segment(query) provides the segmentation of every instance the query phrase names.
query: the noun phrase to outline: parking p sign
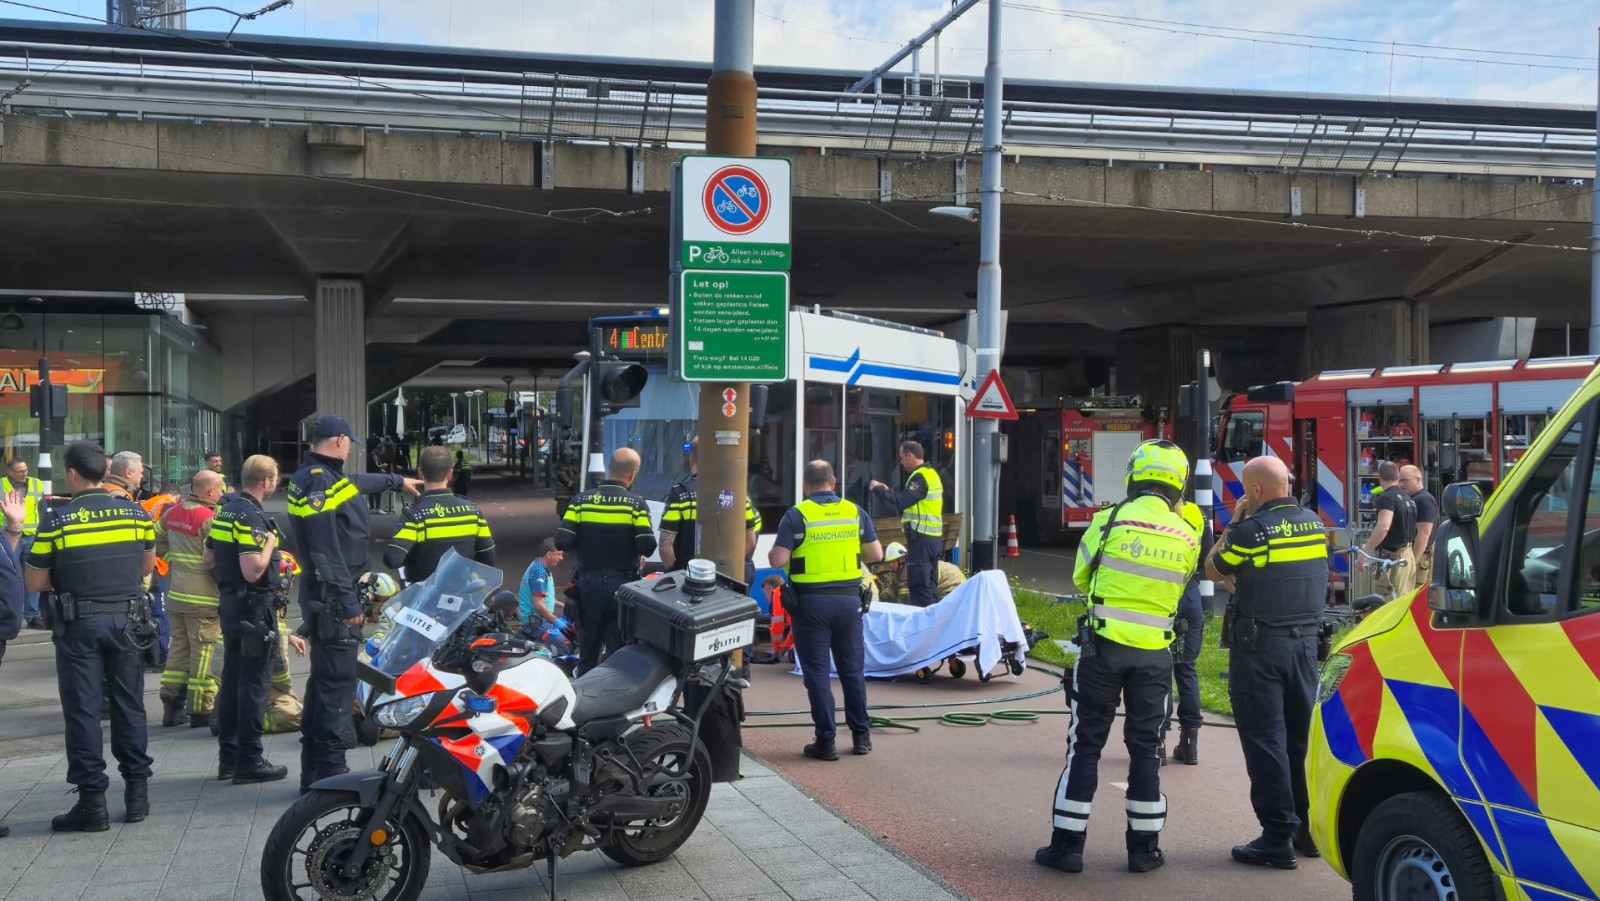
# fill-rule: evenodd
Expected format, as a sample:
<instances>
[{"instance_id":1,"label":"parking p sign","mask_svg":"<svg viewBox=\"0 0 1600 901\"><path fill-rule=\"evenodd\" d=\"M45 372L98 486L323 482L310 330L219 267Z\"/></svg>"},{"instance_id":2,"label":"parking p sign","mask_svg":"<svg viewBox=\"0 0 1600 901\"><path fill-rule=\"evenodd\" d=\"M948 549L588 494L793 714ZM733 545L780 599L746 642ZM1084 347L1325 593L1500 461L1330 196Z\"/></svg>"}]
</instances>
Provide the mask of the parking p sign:
<instances>
[{"instance_id":1,"label":"parking p sign","mask_svg":"<svg viewBox=\"0 0 1600 901\"><path fill-rule=\"evenodd\" d=\"M691 269L715 269L788 271L791 259L791 167L789 159L777 157L741 157L685 156L681 164L682 189L679 204L682 266Z\"/></svg>"}]
</instances>

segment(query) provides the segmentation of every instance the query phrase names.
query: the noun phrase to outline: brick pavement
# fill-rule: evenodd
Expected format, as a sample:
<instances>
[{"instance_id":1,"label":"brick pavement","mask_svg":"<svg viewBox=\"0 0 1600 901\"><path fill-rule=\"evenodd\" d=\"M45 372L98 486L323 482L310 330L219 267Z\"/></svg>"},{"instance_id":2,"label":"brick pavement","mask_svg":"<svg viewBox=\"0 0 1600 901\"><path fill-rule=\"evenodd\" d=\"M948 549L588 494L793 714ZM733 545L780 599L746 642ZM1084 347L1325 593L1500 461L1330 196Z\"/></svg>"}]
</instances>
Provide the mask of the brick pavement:
<instances>
[{"instance_id":1,"label":"brick pavement","mask_svg":"<svg viewBox=\"0 0 1600 901\"><path fill-rule=\"evenodd\" d=\"M268 758L292 766L287 781L260 786L235 786L214 781L216 742L203 730L156 728L150 733L157 774L151 785L152 817L141 825L120 824L122 783L114 773L108 798L114 822L109 833L53 835L48 821L71 806L63 755L19 757L0 762L0 807L13 834L0 841L0 897L28 901L121 898L179 901L261 898L258 871L261 849L276 818L296 798L298 734L268 736ZM596 852L585 852L563 860L560 871L561 897L570 901L781 901L823 900L938 901L964 897L750 757L740 783L715 786L705 821L675 857L649 868L625 869ZM436 854L424 901L505 901L546 898L542 866L511 873L475 877ZM351 766L373 765L381 748L350 751Z\"/></svg>"}]
</instances>

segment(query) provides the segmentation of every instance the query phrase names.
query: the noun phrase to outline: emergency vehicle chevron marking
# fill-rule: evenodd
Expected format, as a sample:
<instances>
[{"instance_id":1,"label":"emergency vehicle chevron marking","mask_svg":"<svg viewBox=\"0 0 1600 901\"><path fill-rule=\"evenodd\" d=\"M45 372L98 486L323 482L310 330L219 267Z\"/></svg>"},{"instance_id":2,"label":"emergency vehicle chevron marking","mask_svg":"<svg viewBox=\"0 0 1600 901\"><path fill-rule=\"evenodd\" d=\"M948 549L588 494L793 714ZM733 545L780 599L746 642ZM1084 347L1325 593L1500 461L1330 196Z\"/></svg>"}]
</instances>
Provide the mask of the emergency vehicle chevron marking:
<instances>
[{"instance_id":1,"label":"emergency vehicle chevron marking","mask_svg":"<svg viewBox=\"0 0 1600 901\"><path fill-rule=\"evenodd\" d=\"M1566 620L1560 624L1569 642L1586 664L1593 675L1600 679L1600 616L1590 615Z\"/></svg>"},{"instance_id":2,"label":"emergency vehicle chevron marking","mask_svg":"<svg viewBox=\"0 0 1600 901\"><path fill-rule=\"evenodd\" d=\"M1505 853L1486 806L1480 803L1458 800L1458 807L1466 816L1471 825L1502 867L1506 864Z\"/></svg>"},{"instance_id":3,"label":"emergency vehicle chevron marking","mask_svg":"<svg viewBox=\"0 0 1600 901\"><path fill-rule=\"evenodd\" d=\"M1487 801L1537 810L1537 758L1535 736L1536 707L1526 688L1484 630L1469 630L1463 636L1463 669L1457 689L1465 698L1465 705L1475 723L1482 724L1484 762L1502 761L1526 795L1520 799L1509 785L1483 786ZM1463 729L1464 738L1472 736L1471 730ZM1471 749L1463 746L1463 755L1470 755Z\"/></svg>"},{"instance_id":4,"label":"emergency vehicle chevron marking","mask_svg":"<svg viewBox=\"0 0 1600 901\"><path fill-rule=\"evenodd\" d=\"M1341 688L1320 709L1323 726L1329 749L1338 760L1350 767L1358 767L1370 758L1368 746L1363 746L1359 738Z\"/></svg>"},{"instance_id":5,"label":"emergency vehicle chevron marking","mask_svg":"<svg viewBox=\"0 0 1600 901\"><path fill-rule=\"evenodd\" d=\"M1458 752L1458 740L1462 718L1457 694L1454 690L1388 679L1384 685L1396 702L1421 752L1447 790L1454 796L1478 800L1479 794Z\"/></svg>"},{"instance_id":6,"label":"emergency vehicle chevron marking","mask_svg":"<svg viewBox=\"0 0 1600 901\"><path fill-rule=\"evenodd\" d=\"M1494 816L1505 844L1511 867L1515 872L1538 873L1540 882L1555 889L1585 898L1594 898L1595 894L1574 867L1571 861L1554 838L1548 825L1537 816L1510 810L1494 810Z\"/></svg>"},{"instance_id":7,"label":"emergency vehicle chevron marking","mask_svg":"<svg viewBox=\"0 0 1600 901\"><path fill-rule=\"evenodd\" d=\"M1575 762L1594 786L1600 787L1600 716L1554 707L1540 707L1539 712ZM1595 801L1600 804L1600 797L1595 797ZM1565 787L1571 783L1561 782Z\"/></svg>"},{"instance_id":8,"label":"emergency vehicle chevron marking","mask_svg":"<svg viewBox=\"0 0 1600 901\"><path fill-rule=\"evenodd\" d=\"M1373 659L1370 644L1364 642L1348 649L1352 662L1337 694L1342 700L1342 705L1347 712L1363 759L1370 759L1373 752L1373 744L1379 725L1383 696L1383 676Z\"/></svg>"}]
</instances>

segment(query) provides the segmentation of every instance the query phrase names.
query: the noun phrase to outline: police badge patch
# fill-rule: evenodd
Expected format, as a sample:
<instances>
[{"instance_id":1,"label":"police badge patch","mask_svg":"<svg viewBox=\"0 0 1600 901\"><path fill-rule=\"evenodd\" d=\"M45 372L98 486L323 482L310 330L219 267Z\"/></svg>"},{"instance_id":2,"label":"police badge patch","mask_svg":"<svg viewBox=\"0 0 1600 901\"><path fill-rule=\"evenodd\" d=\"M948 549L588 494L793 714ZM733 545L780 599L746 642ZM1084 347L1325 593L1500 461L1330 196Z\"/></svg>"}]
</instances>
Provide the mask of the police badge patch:
<instances>
[{"instance_id":1,"label":"police badge patch","mask_svg":"<svg viewBox=\"0 0 1600 901\"><path fill-rule=\"evenodd\" d=\"M314 510L319 511L324 507L326 500L326 493L318 491L308 497L307 502Z\"/></svg>"}]
</instances>

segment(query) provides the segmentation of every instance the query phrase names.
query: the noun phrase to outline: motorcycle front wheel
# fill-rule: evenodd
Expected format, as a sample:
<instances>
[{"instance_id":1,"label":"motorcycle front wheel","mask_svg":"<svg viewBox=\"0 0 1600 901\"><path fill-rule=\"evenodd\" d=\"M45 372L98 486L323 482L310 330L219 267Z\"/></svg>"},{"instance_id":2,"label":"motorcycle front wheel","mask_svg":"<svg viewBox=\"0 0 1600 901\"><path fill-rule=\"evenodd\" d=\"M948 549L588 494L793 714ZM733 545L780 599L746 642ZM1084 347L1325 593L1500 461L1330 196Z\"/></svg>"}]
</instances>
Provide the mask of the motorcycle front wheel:
<instances>
[{"instance_id":1,"label":"motorcycle front wheel","mask_svg":"<svg viewBox=\"0 0 1600 901\"><path fill-rule=\"evenodd\" d=\"M601 849L607 856L625 866L641 866L656 863L670 856L693 834L704 814L711 793L712 771L708 754L703 744L695 744L695 753L684 778L661 781L650 791L653 796L675 795L686 801L683 809L671 819L641 821L619 828ZM685 727L677 725L655 726L632 738L628 744L635 757L644 764L646 780L667 771L683 771L691 746L691 735Z\"/></svg>"},{"instance_id":2,"label":"motorcycle front wheel","mask_svg":"<svg viewBox=\"0 0 1600 901\"><path fill-rule=\"evenodd\" d=\"M391 815L381 845L371 850L357 875L344 874L343 864L359 839L371 811L363 807L354 793L313 789L282 814L267 838L260 867L263 896L271 901L415 901L423 892L430 865L430 850L427 830L414 814Z\"/></svg>"}]
</instances>

